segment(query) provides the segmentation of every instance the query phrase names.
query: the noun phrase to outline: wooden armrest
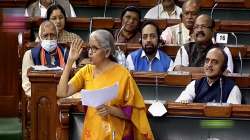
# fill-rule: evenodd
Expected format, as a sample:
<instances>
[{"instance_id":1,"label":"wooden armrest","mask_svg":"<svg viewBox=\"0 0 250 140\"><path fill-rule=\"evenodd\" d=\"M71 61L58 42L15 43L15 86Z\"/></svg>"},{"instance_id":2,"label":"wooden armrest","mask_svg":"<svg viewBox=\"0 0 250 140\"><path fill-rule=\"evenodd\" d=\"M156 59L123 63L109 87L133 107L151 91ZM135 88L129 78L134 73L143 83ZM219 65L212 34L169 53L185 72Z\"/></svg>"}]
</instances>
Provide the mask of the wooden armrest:
<instances>
[{"instance_id":1,"label":"wooden armrest","mask_svg":"<svg viewBox=\"0 0 250 140\"><path fill-rule=\"evenodd\" d=\"M209 102L204 108L204 115L208 117L230 117L231 115L232 109L232 105L228 104L224 105L225 104L215 103L211 103L216 105L209 105Z\"/></svg>"},{"instance_id":2,"label":"wooden armrest","mask_svg":"<svg viewBox=\"0 0 250 140\"><path fill-rule=\"evenodd\" d=\"M170 102L166 104L168 113L168 115L173 116L203 116L204 114L203 110L204 110L205 105L200 103L191 103L185 104L173 102Z\"/></svg>"},{"instance_id":3,"label":"wooden armrest","mask_svg":"<svg viewBox=\"0 0 250 140\"><path fill-rule=\"evenodd\" d=\"M245 117L249 118L250 116L250 105L233 105L232 108L232 117Z\"/></svg>"}]
</instances>

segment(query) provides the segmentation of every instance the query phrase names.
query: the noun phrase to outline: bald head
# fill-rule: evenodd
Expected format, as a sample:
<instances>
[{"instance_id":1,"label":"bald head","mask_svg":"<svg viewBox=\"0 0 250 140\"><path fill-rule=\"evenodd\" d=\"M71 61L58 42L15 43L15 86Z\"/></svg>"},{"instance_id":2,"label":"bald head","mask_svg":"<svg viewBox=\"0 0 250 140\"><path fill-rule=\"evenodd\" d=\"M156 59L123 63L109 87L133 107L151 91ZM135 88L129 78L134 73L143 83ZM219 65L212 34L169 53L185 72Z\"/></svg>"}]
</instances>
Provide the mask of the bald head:
<instances>
[{"instance_id":1,"label":"bald head","mask_svg":"<svg viewBox=\"0 0 250 140\"><path fill-rule=\"evenodd\" d=\"M188 0L184 2L182 6L182 10L185 11L187 7L191 7L197 11L198 12L200 8L200 2L197 0Z\"/></svg>"},{"instance_id":2,"label":"bald head","mask_svg":"<svg viewBox=\"0 0 250 140\"><path fill-rule=\"evenodd\" d=\"M181 18L183 23L187 29L192 30L193 30L193 26L196 18L197 18L199 11L200 7L198 2L194 0L189 0L185 2L182 7L182 16Z\"/></svg>"},{"instance_id":3,"label":"bald head","mask_svg":"<svg viewBox=\"0 0 250 140\"><path fill-rule=\"evenodd\" d=\"M206 23L207 26L213 27L214 25L213 26L213 21L211 17L210 16L205 14L202 14L200 15L196 18L195 23L200 21L204 21L202 22Z\"/></svg>"},{"instance_id":4,"label":"bald head","mask_svg":"<svg viewBox=\"0 0 250 140\"><path fill-rule=\"evenodd\" d=\"M39 28L39 36L41 40L44 40L57 39L58 33L57 28L53 22L49 21L45 21L43 22L42 22Z\"/></svg>"}]
</instances>

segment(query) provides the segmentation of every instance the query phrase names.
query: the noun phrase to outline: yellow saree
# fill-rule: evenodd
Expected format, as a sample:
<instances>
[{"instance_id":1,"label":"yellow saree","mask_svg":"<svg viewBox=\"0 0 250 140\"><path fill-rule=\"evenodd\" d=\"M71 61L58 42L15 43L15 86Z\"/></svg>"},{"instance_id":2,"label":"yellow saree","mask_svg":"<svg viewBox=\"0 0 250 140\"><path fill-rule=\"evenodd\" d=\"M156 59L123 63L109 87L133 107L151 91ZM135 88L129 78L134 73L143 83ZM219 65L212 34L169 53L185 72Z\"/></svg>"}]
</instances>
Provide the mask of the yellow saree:
<instances>
[{"instance_id":1,"label":"yellow saree","mask_svg":"<svg viewBox=\"0 0 250 140\"><path fill-rule=\"evenodd\" d=\"M118 94L117 98L106 104L117 107L121 108L126 107L131 107L131 115L130 120L125 120L111 115L105 118L99 116L97 113L95 108L89 107L86 114L84 122L82 140L113 140L111 139L119 140L123 140L127 135L131 135L131 131L134 140L153 140L154 138L150 128L146 114L144 101L142 96L135 82L128 71L125 68L118 64L116 65L102 73L102 74L94 78L93 79L93 75L94 65L87 65L78 71L75 75L70 81L70 85L71 83L75 89L79 90L83 88L89 90L93 90L102 88L113 85L117 81L119 84Z\"/></svg>"}]
</instances>

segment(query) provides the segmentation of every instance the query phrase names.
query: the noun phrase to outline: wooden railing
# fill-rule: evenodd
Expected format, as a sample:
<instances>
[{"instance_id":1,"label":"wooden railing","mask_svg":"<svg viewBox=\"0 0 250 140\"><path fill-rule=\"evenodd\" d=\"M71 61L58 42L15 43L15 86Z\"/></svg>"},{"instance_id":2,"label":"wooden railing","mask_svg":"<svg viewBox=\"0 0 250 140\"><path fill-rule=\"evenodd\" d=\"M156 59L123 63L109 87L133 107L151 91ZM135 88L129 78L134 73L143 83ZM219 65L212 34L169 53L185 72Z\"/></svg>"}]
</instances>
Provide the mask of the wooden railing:
<instances>
[{"instance_id":1,"label":"wooden railing","mask_svg":"<svg viewBox=\"0 0 250 140\"><path fill-rule=\"evenodd\" d=\"M81 18L77 17L79 18L68 18L66 24L66 28L69 29L77 29L88 30L90 25L90 21L92 20L92 24L94 29L102 28L113 29L117 29L121 27L121 23L119 18L113 18L109 17L105 18L101 17L93 17L92 19L88 18ZM219 32L250 32L250 22L247 20L216 20L215 29ZM13 25L20 24L17 26L21 26L27 29L35 28L39 27L43 20L42 18L38 17L10 17L4 16L3 19L6 22L3 26L7 28L9 27L10 29ZM180 20L173 19L169 19L167 20L153 20L159 27L162 30L166 28L167 27L180 23ZM142 23L147 20L141 20ZM13 22L13 19L15 19L15 22ZM11 23L7 21L12 21Z\"/></svg>"},{"instance_id":2,"label":"wooden railing","mask_svg":"<svg viewBox=\"0 0 250 140\"><path fill-rule=\"evenodd\" d=\"M229 48L231 52L233 58L238 58L239 56L238 57L239 50L241 53L242 58L250 58L250 46L248 45L239 45L237 46L229 44L228 45L224 45ZM118 46L127 54L140 48L141 48L141 44L137 43L120 43L116 45ZM160 49L165 52L174 59L180 46L172 44L168 44L166 45L162 45L161 44Z\"/></svg>"},{"instance_id":3,"label":"wooden railing","mask_svg":"<svg viewBox=\"0 0 250 140\"><path fill-rule=\"evenodd\" d=\"M219 3L218 7L229 8L249 8L250 6L250 2L247 0L201 0L201 4L200 4L202 8L212 8L215 3ZM127 5L135 5L139 7L143 7L150 8L156 5L157 1L158 0L146 0L148 1L142 0L107 0L108 6L118 6L123 7ZM85 6L102 7L105 5L105 1L103 0L70 0L71 4L75 6ZM23 7L28 6L26 5L33 2L36 0L1 0L0 7ZM177 4L181 6L185 0L177 0L176 3Z\"/></svg>"}]
</instances>

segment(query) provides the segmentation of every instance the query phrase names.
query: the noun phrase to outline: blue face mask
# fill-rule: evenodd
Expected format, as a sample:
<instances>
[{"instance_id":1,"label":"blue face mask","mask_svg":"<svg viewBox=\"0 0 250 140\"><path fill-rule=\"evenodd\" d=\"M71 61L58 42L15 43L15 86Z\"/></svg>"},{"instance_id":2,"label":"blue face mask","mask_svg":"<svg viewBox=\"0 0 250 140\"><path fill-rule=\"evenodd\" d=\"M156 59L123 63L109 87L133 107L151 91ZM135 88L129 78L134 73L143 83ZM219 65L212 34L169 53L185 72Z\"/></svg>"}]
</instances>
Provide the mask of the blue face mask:
<instances>
[{"instance_id":1,"label":"blue face mask","mask_svg":"<svg viewBox=\"0 0 250 140\"><path fill-rule=\"evenodd\" d=\"M57 40L42 40L41 43L42 48L44 48L47 52L51 52L55 50L57 46Z\"/></svg>"}]
</instances>

